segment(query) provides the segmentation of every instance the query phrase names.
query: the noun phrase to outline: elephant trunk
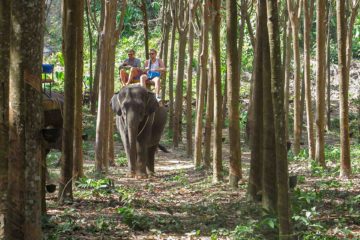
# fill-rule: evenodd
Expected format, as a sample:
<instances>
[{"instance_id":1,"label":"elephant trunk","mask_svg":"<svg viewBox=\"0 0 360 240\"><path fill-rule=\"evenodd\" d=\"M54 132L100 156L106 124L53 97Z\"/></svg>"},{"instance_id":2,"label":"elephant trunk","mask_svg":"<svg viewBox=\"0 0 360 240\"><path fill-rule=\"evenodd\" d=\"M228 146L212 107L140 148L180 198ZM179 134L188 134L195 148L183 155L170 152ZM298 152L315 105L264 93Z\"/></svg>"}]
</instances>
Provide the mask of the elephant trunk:
<instances>
[{"instance_id":1,"label":"elephant trunk","mask_svg":"<svg viewBox=\"0 0 360 240\"><path fill-rule=\"evenodd\" d=\"M133 113L129 112L127 115L127 129L129 138L130 152L131 173L131 174L135 174L135 169L137 169L136 165L137 159L137 147L136 149L138 130L139 121L137 118Z\"/></svg>"}]
</instances>

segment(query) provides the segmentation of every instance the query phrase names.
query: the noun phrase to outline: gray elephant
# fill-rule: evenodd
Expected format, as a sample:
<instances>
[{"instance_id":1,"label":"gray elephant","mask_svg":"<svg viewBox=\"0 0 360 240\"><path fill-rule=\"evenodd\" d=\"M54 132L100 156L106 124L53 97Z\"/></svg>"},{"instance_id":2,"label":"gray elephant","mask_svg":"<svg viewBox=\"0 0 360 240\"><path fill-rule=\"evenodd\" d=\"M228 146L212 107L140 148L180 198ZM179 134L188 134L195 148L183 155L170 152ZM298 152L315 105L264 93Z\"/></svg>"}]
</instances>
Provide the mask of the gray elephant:
<instances>
[{"instance_id":1,"label":"gray elephant","mask_svg":"<svg viewBox=\"0 0 360 240\"><path fill-rule=\"evenodd\" d=\"M116 124L121 136L128 161L130 177L146 178L148 174L154 174L154 159L155 153L158 147L163 151L167 150L158 145L167 120L167 112L165 107L159 105L156 99L155 94L140 86L136 85L122 87L121 91L113 96L110 104L112 109L116 114Z\"/></svg>"}]
</instances>

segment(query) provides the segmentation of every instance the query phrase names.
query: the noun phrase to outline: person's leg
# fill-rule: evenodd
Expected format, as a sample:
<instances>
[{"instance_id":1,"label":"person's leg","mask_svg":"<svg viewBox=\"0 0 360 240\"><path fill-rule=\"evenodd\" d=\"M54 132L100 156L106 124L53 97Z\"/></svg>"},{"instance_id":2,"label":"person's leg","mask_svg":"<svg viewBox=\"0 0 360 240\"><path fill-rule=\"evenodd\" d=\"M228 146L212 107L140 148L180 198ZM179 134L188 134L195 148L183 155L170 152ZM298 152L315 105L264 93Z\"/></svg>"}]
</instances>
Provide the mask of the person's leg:
<instances>
[{"instance_id":1,"label":"person's leg","mask_svg":"<svg viewBox=\"0 0 360 240\"><path fill-rule=\"evenodd\" d=\"M120 77L122 85L125 86L127 82L128 78L128 75L124 69L121 69L120 72Z\"/></svg>"},{"instance_id":2,"label":"person's leg","mask_svg":"<svg viewBox=\"0 0 360 240\"><path fill-rule=\"evenodd\" d=\"M135 77L139 75L139 70L136 68L132 68L131 67L130 72L128 79L128 83L127 81L128 84L132 83Z\"/></svg>"},{"instance_id":3,"label":"person's leg","mask_svg":"<svg viewBox=\"0 0 360 240\"><path fill-rule=\"evenodd\" d=\"M158 77L156 77L151 80L154 82L155 86L155 93L157 97L160 97L160 83L161 85L160 78Z\"/></svg>"},{"instance_id":4,"label":"person's leg","mask_svg":"<svg viewBox=\"0 0 360 240\"><path fill-rule=\"evenodd\" d=\"M140 78L140 85L145 88L146 88L147 75L143 74Z\"/></svg>"}]
</instances>

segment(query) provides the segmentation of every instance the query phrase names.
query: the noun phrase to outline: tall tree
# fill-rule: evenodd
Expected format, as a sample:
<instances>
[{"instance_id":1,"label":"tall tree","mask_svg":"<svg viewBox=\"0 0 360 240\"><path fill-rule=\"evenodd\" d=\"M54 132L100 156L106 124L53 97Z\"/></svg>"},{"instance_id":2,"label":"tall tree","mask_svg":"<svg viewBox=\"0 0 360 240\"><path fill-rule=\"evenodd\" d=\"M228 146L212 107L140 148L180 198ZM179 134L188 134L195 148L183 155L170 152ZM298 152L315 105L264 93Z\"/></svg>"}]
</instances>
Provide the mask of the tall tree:
<instances>
[{"instance_id":1,"label":"tall tree","mask_svg":"<svg viewBox=\"0 0 360 240\"><path fill-rule=\"evenodd\" d=\"M285 118L285 122L286 140L289 141L289 101L290 81L290 73L291 53L291 25L290 20L288 20L286 26L286 46L284 51L286 51L284 62L284 99L285 103L284 104Z\"/></svg>"},{"instance_id":2,"label":"tall tree","mask_svg":"<svg viewBox=\"0 0 360 240\"><path fill-rule=\"evenodd\" d=\"M178 145L181 140L181 128L182 116L183 88L184 70L185 64L185 60L186 46L187 42L186 40L189 27L189 4L184 0L178 0L173 2L173 8L175 9L176 17L175 16L179 36L178 47L177 71L176 80L176 87L175 106L174 111L173 134L173 143L174 147L178 147Z\"/></svg>"},{"instance_id":3,"label":"tall tree","mask_svg":"<svg viewBox=\"0 0 360 240\"><path fill-rule=\"evenodd\" d=\"M213 25L211 30L212 40L213 64L212 69L214 76L214 94L215 98L214 105L214 129L215 127L214 136L214 143L213 166L213 182L219 182L222 178L222 115L222 94L221 87L222 83L221 78L220 40L220 34L221 14L220 9L222 1L216 0L210 0L211 5L210 10L213 15L214 19Z\"/></svg>"},{"instance_id":4,"label":"tall tree","mask_svg":"<svg viewBox=\"0 0 360 240\"><path fill-rule=\"evenodd\" d=\"M202 5L202 22L201 27L202 35L201 33L202 41L202 49L200 49L201 54L200 55L200 73L199 92L197 102L196 112L195 133L195 138L194 159L195 167L200 167L202 160L202 148L201 143L202 145L203 120L204 104L205 88L207 80L207 70L208 54L209 34L208 36L209 28L208 24L209 22L209 11L208 7L209 3L209 0L205 0Z\"/></svg>"},{"instance_id":5,"label":"tall tree","mask_svg":"<svg viewBox=\"0 0 360 240\"><path fill-rule=\"evenodd\" d=\"M0 69L0 239L4 239L8 238L5 233L5 225L7 222L6 216L7 208L7 196L8 174L8 162L9 140L9 75L10 53L10 34L8 34L10 31L10 0L0 1L0 66L2 66Z\"/></svg>"},{"instance_id":6,"label":"tall tree","mask_svg":"<svg viewBox=\"0 0 360 240\"><path fill-rule=\"evenodd\" d=\"M311 159L315 159L315 142L314 138L313 117L312 105L311 88L311 70L310 59L311 55L310 42L311 26L313 13L314 5L315 0L303 0L304 18L304 80L305 84L306 106L307 125L308 135L308 142L309 156Z\"/></svg>"},{"instance_id":7,"label":"tall tree","mask_svg":"<svg viewBox=\"0 0 360 240\"><path fill-rule=\"evenodd\" d=\"M326 7L326 0L317 0L317 4L316 8L317 14L317 23L316 27L317 37L316 36L317 44L317 67L316 80L317 84L316 87L316 147L315 158L321 166L325 167L324 138L324 133L325 97L325 58L326 46L325 42L326 32L326 27L325 29L326 21L325 17L326 12L324 10Z\"/></svg>"},{"instance_id":8,"label":"tall tree","mask_svg":"<svg viewBox=\"0 0 360 240\"><path fill-rule=\"evenodd\" d=\"M174 70L175 50L176 28L175 11L174 13L175 10L171 10L172 22L172 32L171 37L170 50L169 55L170 53L169 60L170 58L169 65L169 86L168 90L169 94L169 131L172 132L173 128L174 107L173 87L174 81Z\"/></svg>"},{"instance_id":9,"label":"tall tree","mask_svg":"<svg viewBox=\"0 0 360 240\"><path fill-rule=\"evenodd\" d=\"M349 76L351 59L352 43L352 32L358 9L360 4L360 0L349 0L347 4L350 15L348 18L346 14L346 2L344 1L337 0L337 27L338 49L339 78L340 106L340 134L341 154L340 158L341 164L341 171L340 173L341 177L349 178L351 174L350 146L349 131L349 102L348 98L349 92Z\"/></svg>"},{"instance_id":10,"label":"tall tree","mask_svg":"<svg viewBox=\"0 0 360 240\"><path fill-rule=\"evenodd\" d=\"M300 61L299 38L299 22L301 11L301 5L300 0L287 0L289 14L289 18L291 23L292 28L293 51L295 68L294 75L294 137L293 150L295 155L299 154L300 149L301 131L301 125L302 127L301 118L301 106L300 102L301 94L301 71Z\"/></svg>"},{"instance_id":11,"label":"tall tree","mask_svg":"<svg viewBox=\"0 0 360 240\"><path fill-rule=\"evenodd\" d=\"M277 196L278 221L279 223L279 239L293 239L290 221L291 216L290 211L290 207L288 189L288 171L287 148L284 125L285 126L284 104L283 89L283 81L281 71L281 60L280 37L280 27L277 0L267 0L268 30L270 50L271 68L271 85L274 115L275 129L276 161Z\"/></svg>"},{"instance_id":12,"label":"tall tree","mask_svg":"<svg viewBox=\"0 0 360 240\"><path fill-rule=\"evenodd\" d=\"M164 19L162 35L163 39L162 40L162 45L160 58L162 58L166 67L168 67L168 62L169 42L169 38L171 26L171 10L170 6L169 1L164 0L164 7L163 5L164 11L164 15L165 13ZM164 72L162 77L161 86L162 91L161 92L161 98L165 100L166 92L166 82L167 72Z\"/></svg>"},{"instance_id":13,"label":"tall tree","mask_svg":"<svg viewBox=\"0 0 360 240\"><path fill-rule=\"evenodd\" d=\"M67 0L65 0L65 6L63 10L65 17L65 29L64 36L65 50L64 54L65 58L65 79L64 90L65 94L64 105L64 114L63 133L62 152L63 160L61 164L61 177L59 185L59 202L63 203L69 201L73 200L72 188L73 174L73 162L74 154L73 156L74 122L75 89L76 67L77 48L76 41L76 29L77 25L76 18L76 11L78 7L78 2Z\"/></svg>"},{"instance_id":14,"label":"tall tree","mask_svg":"<svg viewBox=\"0 0 360 240\"><path fill-rule=\"evenodd\" d=\"M274 114L273 108L274 106L271 93L271 79L272 75L270 65L271 67L270 56L268 30L266 27L264 30L264 41L262 53L263 59L263 76L262 74L263 86L262 98L263 104L263 148L262 152L263 156L262 179L262 204L263 208L273 213L276 213L277 207L277 198L276 175L276 146L275 142L274 121Z\"/></svg>"},{"instance_id":15,"label":"tall tree","mask_svg":"<svg viewBox=\"0 0 360 240\"><path fill-rule=\"evenodd\" d=\"M227 45L227 79L228 85L227 92L228 98L229 120L229 131L230 153L230 165L229 182L232 187L236 188L241 177L241 154L240 137L239 114L239 94L240 90L239 67L239 61L237 41L237 32L232 29L237 29L237 0L226 0L226 13ZM241 2L244 4L244 1ZM239 46L240 49L242 46Z\"/></svg>"},{"instance_id":16,"label":"tall tree","mask_svg":"<svg viewBox=\"0 0 360 240\"><path fill-rule=\"evenodd\" d=\"M138 6L140 9L143 15L143 21L144 35L144 39L145 55L146 59L149 59L149 33L148 20L148 16L146 0L141 0L141 2Z\"/></svg>"},{"instance_id":17,"label":"tall tree","mask_svg":"<svg viewBox=\"0 0 360 240\"><path fill-rule=\"evenodd\" d=\"M77 24L76 33L76 68L75 91L75 98L74 121L75 125L74 134L74 158L73 173L75 178L80 178L84 176L83 165L82 139L83 128L82 124L83 120L82 108L83 98L83 46L84 38L83 34L84 22L84 1L79 1L76 11L76 26Z\"/></svg>"},{"instance_id":18,"label":"tall tree","mask_svg":"<svg viewBox=\"0 0 360 240\"><path fill-rule=\"evenodd\" d=\"M195 21L195 13L197 5L197 1L192 0L190 1L189 12L189 20L188 43L188 61L187 78L186 107L186 133L187 145L186 150L187 148L187 154L189 157L192 156L193 152L192 128L192 85L193 75L192 77L193 69L194 44L194 32L193 21Z\"/></svg>"},{"instance_id":19,"label":"tall tree","mask_svg":"<svg viewBox=\"0 0 360 240\"><path fill-rule=\"evenodd\" d=\"M253 92L251 96L251 107L252 121L250 125L251 130L250 141L251 154L250 167L249 179L248 188L248 195L250 199L255 200L258 192L262 190L262 176L263 156L262 152L263 148L263 108L262 104L263 82L263 65L262 48L265 37L266 17L266 5L262 4L257 4L257 16L256 37L254 61L254 68L253 72L254 76L253 81Z\"/></svg>"}]
</instances>

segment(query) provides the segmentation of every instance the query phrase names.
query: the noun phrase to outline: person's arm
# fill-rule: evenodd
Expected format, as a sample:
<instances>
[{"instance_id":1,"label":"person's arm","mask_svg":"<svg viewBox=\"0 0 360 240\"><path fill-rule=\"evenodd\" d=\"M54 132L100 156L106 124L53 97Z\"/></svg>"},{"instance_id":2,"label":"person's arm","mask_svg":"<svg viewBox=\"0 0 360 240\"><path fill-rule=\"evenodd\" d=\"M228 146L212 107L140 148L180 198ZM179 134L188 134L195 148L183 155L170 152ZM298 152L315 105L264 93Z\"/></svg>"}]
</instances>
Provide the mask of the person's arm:
<instances>
[{"instance_id":1,"label":"person's arm","mask_svg":"<svg viewBox=\"0 0 360 240\"><path fill-rule=\"evenodd\" d=\"M144 66L145 71L148 71L149 69L149 60L146 60Z\"/></svg>"},{"instance_id":2,"label":"person's arm","mask_svg":"<svg viewBox=\"0 0 360 240\"><path fill-rule=\"evenodd\" d=\"M159 68L157 70L161 72L166 72L166 68L164 62L163 63L162 59L157 60L159 61Z\"/></svg>"}]
</instances>

